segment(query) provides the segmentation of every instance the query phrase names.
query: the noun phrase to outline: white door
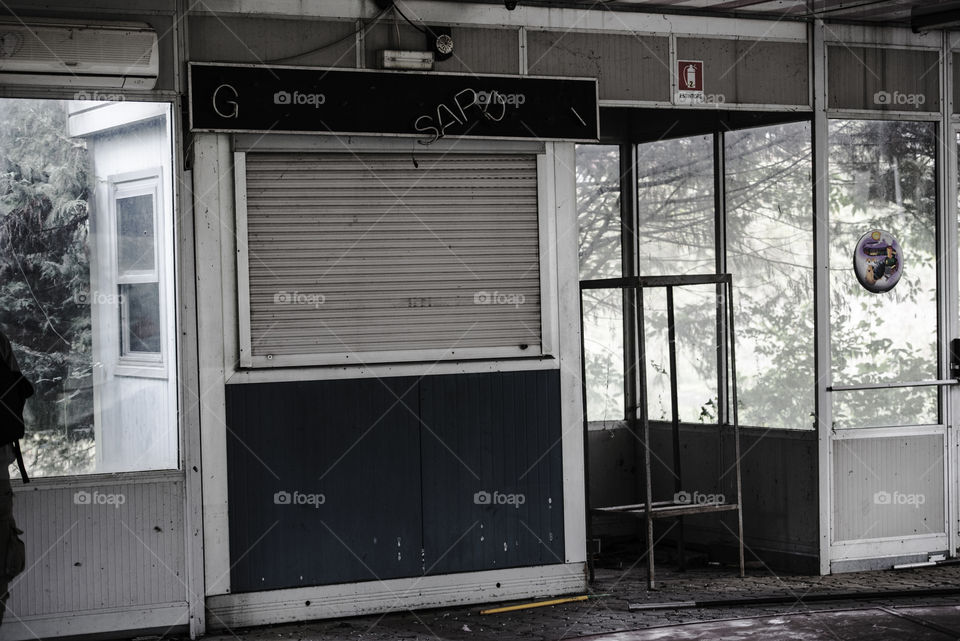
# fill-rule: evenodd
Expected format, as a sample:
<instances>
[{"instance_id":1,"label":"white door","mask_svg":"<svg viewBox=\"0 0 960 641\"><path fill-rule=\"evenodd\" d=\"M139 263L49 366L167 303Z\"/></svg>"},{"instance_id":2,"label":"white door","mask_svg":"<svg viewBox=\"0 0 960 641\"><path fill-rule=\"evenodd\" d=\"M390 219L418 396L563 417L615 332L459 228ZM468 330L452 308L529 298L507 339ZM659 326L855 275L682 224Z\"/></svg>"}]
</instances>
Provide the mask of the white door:
<instances>
[{"instance_id":1,"label":"white door","mask_svg":"<svg viewBox=\"0 0 960 641\"><path fill-rule=\"evenodd\" d=\"M947 333L945 310L953 296L944 296L943 282L948 269L956 269L956 252L946 253L948 228L938 202L938 135L936 122L831 119L829 126L829 373L820 381L829 408L830 560L832 571L887 567L951 550L948 522L948 440L950 377L945 348Z\"/></svg>"}]
</instances>

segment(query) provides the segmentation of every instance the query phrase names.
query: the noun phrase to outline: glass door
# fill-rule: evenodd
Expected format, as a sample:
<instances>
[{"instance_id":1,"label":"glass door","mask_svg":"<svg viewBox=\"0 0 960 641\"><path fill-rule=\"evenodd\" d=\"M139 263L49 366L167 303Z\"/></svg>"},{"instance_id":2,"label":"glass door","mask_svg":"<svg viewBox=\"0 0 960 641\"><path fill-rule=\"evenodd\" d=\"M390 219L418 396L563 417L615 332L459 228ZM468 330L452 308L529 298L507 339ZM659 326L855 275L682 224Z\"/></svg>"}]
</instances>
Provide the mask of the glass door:
<instances>
[{"instance_id":1,"label":"glass door","mask_svg":"<svg viewBox=\"0 0 960 641\"><path fill-rule=\"evenodd\" d=\"M950 382L941 354L942 332L938 272L946 258L938 250L937 127L933 122L857 120L829 121L829 196L830 378L827 388L831 411L831 563L834 570L861 568L865 559L888 559L890 564L948 550L947 505L947 424L945 394ZM875 567L886 567L886 561L878 561Z\"/></svg>"}]
</instances>

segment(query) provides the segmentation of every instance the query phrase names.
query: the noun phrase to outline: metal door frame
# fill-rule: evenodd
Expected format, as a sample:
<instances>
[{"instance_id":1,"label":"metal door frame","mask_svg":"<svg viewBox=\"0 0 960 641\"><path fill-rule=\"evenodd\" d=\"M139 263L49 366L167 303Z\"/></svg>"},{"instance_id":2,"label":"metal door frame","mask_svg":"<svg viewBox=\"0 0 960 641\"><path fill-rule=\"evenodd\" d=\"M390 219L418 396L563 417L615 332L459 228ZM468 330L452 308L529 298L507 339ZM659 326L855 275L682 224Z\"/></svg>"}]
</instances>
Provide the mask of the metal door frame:
<instances>
[{"instance_id":1,"label":"metal door frame","mask_svg":"<svg viewBox=\"0 0 960 641\"><path fill-rule=\"evenodd\" d=\"M830 574L832 562L846 560L868 560L888 556L922 554L946 547L952 557L957 552L960 511L957 504L959 473L957 448L960 444L953 425L955 420L953 408L960 407L960 389L949 376L949 339L960 335L958 316L957 185L957 137L960 133L960 125L953 122L952 59L948 32L943 34L940 73L941 113L902 117L857 113L827 112L826 49L823 22L816 21L811 27L814 115L814 207L816 344L815 359L817 375L816 410L818 432L820 515L820 573ZM941 387L939 425L849 430L838 436L832 428L831 377L829 250L829 119L846 118L894 119L936 122L938 147L935 153L938 204L936 212L938 369L937 380L922 383ZM944 534L833 543L833 462L835 441L848 439L942 433L944 450Z\"/></svg>"}]
</instances>

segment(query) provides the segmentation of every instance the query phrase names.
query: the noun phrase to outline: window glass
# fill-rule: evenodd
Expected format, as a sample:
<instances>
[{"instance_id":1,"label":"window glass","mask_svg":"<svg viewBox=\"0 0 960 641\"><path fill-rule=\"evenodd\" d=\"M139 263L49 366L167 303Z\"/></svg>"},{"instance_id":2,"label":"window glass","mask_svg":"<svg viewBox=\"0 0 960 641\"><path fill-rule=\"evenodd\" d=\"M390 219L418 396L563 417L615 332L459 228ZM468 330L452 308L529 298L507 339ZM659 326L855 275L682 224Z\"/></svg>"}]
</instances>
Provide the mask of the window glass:
<instances>
[{"instance_id":1,"label":"window glass","mask_svg":"<svg viewBox=\"0 0 960 641\"><path fill-rule=\"evenodd\" d=\"M622 250L620 196L620 160L619 147L614 145L576 145L576 170L579 240L580 274L582 280L622 277ZM625 415L624 387L623 300L622 289L607 290L584 290L583 295L584 371L587 394L587 416L589 421L610 421L623 420Z\"/></svg>"},{"instance_id":2,"label":"window glass","mask_svg":"<svg viewBox=\"0 0 960 641\"><path fill-rule=\"evenodd\" d=\"M937 378L936 213L936 129L933 123L898 121L836 120L830 122L830 277L832 378L834 386L931 380ZM929 424L938 422L936 387L918 387L883 394L843 392L832 393L835 426L839 428L879 425ZM875 294L861 285L853 270L853 255L862 237L877 230L887 232L900 243L899 280L891 290Z\"/></svg>"},{"instance_id":3,"label":"window glass","mask_svg":"<svg viewBox=\"0 0 960 641\"><path fill-rule=\"evenodd\" d=\"M621 289L605 290L583 290L583 319L585 370L587 394L587 415L589 421L614 421L623 420L625 416L625 404L624 395L623 294Z\"/></svg>"},{"instance_id":4,"label":"window glass","mask_svg":"<svg viewBox=\"0 0 960 641\"><path fill-rule=\"evenodd\" d=\"M638 269L641 276L716 273L714 160L713 135L705 135L640 144L637 148L638 193L637 198ZM680 419L685 422L712 422L716 420L716 306L715 287L676 287L674 299L677 343L677 371ZM670 377L668 353L666 292L662 289L646 289L644 293L648 410L652 420L670 420Z\"/></svg>"},{"instance_id":5,"label":"window glass","mask_svg":"<svg viewBox=\"0 0 960 641\"><path fill-rule=\"evenodd\" d=\"M576 145L576 178L579 236L580 275L582 280L621 277L622 273L622 256L620 196L620 174L619 147L611 145Z\"/></svg>"},{"instance_id":6,"label":"window glass","mask_svg":"<svg viewBox=\"0 0 960 641\"><path fill-rule=\"evenodd\" d=\"M724 140L728 270L734 274L734 296L738 343L738 391L741 423L767 427L807 429L813 426L814 390L812 162L809 123L795 123L727 133ZM714 137L709 134L637 145L638 265L640 275L678 275L716 272L716 225ZM677 344L677 373L680 421L715 422L718 418L717 290L712 286L684 286L673 289ZM583 145L577 148L578 199L581 229L581 278L620 276L620 230L613 231L620 204L598 186L611 183L616 146ZM611 399L621 407L623 370L622 300L611 291L584 292L584 328L589 420L609 420ZM653 420L671 419L666 290L659 288L644 289L644 317L648 412ZM602 194L609 198L605 213L598 213ZM599 243L603 230L609 235L609 242Z\"/></svg>"},{"instance_id":7,"label":"window glass","mask_svg":"<svg viewBox=\"0 0 960 641\"><path fill-rule=\"evenodd\" d=\"M813 243L811 134L809 123L802 122L725 133L725 171L727 265L733 279L739 412L740 424L776 428L813 428L815 393L814 348Z\"/></svg>"},{"instance_id":8,"label":"window glass","mask_svg":"<svg viewBox=\"0 0 960 641\"><path fill-rule=\"evenodd\" d=\"M171 175L172 147L168 106L160 104L13 99L0 99L0 328L11 341L21 369L37 389L25 409L26 435L21 443L28 472L36 477L178 468L177 390L174 339L172 212L154 204L154 193L164 195L158 202L172 203L172 182L153 183L156 192L119 194L110 192L119 175ZM151 358L132 367L121 357L128 352L150 352ZM144 120L145 106L157 115Z\"/></svg>"},{"instance_id":9,"label":"window glass","mask_svg":"<svg viewBox=\"0 0 960 641\"><path fill-rule=\"evenodd\" d=\"M938 395L935 387L908 387L903 388L875 389L833 392L833 423L836 428L880 427L910 424L935 424L938 416Z\"/></svg>"},{"instance_id":10,"label":"window glass","mask_svg":"<svg viewBox=\"0 0 960 641\"><path fill-rule=\"evenodd\" d=\"M123 329L122 334L122 356L133 353L161 353L161 330L160 295L158 283L143 283L141 284L124 284L120 286Z\"/></svg>"},{"instance_id":11,"label":"window glass","mask_svg":"<svg viewBox=\"0 0 960 641\"><path fill-rule=\"evenodd\" d=\"M717 419L718 396L717 352L716 285L674 287L674 306L679 420L688 423L715 423ZM648 411L650 419L668 421L672 419L670 391L670 371L667 296L666 288L644 288L644 320Z\"/></svg>"},{"instance_id":12,"label":"window glass","mask_svg":"<svg viewBox=\"0 0 960 641\"><path fill-rule=\"evenodd\" d=\"M715 219L713 137L708 135L641 144L637 148L638 191L637 196L639 249L638 266L640 275L667 275L715 272Z\"/></svg>"},{"instance_id":13,"label":"window glass","mask_svg":"<svg viewBox=\"0 0 960 641\"><path fill-rule=\"evenodd\" d=\"M118 231L118 259L120 272L153 270L155 266L155 250L153 196L149 194L117 198L116 204Z\"/></svg>"}]
</instances>

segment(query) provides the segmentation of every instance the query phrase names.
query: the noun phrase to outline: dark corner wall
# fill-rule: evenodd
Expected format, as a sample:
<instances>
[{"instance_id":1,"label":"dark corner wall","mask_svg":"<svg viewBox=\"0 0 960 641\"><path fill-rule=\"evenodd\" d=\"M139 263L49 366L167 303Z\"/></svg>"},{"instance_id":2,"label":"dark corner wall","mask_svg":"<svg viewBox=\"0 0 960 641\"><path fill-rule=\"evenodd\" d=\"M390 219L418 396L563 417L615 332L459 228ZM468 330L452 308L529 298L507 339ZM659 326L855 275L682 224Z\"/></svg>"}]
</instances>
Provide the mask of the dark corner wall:
<instances>
[{"instance_id":1,"label":"dark corner wall","mask_svg":"<svg viewBox=\"0 0 960 641\"><path fill-rule=\"evenodd\" d=\"M759 561L773 568L815 574L819 573L817 436L814 430L796 430L741 428L743 516L746 561ZM624 423L593 424L588 437L591 508L643 502L643 459L638 454L634 439ZM734 445L732 430L725 429L722 436L715 425L683 424L681 428L681 462L683 485L686 492L724 493L730 501L735 498ZM685 540L695 548L702 548L715 560L732 560L735 554L737 525L735 513L684 517ZM654 500L671 500L674 493L674 480L668 469L672 461L671 427L662 423L652 425L652 447ZM642 535L643 526L640 520L603 516L594 518L593 536L626 538ZM657 536L666 535L659 547L672 550L676 531L667 532L673 521L657 523Z\"/></svg>"}]
</instances>

